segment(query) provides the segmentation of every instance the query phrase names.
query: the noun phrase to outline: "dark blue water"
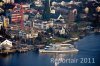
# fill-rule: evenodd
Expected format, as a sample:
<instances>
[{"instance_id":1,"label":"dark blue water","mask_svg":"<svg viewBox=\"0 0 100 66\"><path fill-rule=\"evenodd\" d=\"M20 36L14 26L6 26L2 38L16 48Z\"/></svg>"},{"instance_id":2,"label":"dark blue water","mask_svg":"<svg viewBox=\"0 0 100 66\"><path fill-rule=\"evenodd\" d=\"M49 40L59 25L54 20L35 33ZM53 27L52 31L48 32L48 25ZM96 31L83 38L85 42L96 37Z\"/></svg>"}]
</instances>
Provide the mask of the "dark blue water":
<instances>
[{"instance_id":1,"label":"dark blue water","mask_svg":"<svg viewBox=\"0 0 100 66\"><path fill-rule=\"evenodd\" d=\"M77 63L60 63L57 65L56 66L100 66L100 56L99 58L100 54L100 35L92 35L88 36L83 39L82 39L75 43L76 44L78 49L79 49L79 52L76 54L62 54L61 56L64 55L63 59L64 58L65 59L69 58L73 58L78 59ZM21 53L11 54L7 56L0 56L0 66L54 66L56 65L55 64L51 62L51 58L60 58L60 55L61 54L39 54L32 51L25 53ZM86 62L81 63L82 60L79 58L88 58L93 59L92 58L94 59L94 63L93 60L91 60L91 63L84 63Z\"/></svg>"}]
</instances>

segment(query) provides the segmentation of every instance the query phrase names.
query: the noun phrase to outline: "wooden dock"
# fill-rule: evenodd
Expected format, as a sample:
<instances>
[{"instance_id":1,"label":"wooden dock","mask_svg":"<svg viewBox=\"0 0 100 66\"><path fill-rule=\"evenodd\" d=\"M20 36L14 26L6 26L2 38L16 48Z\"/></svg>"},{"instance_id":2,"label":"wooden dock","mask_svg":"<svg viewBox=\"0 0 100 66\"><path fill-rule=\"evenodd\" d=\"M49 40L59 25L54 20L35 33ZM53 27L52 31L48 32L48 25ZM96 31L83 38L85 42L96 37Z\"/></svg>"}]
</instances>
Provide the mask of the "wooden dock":
<instances>
[{"instance_id":1,"label":"wooden dock","mask_svg":"<svg viewBox=\"0 0 100 66\"><path fill-rule=\"evenodd\" d=\"M33 45L22 45L22 47L21 48L17 48L17 50L16 51L21 53L22 52L26 52L34 49Z\"/></svg>"},{"instance_id":2,"label":"wooden dock","mask_svg":"<svg viewBox=\"0 0 100 66\"><path fill-rule=\"evenodd\" d=\"M29 51L34 50L34 49L33 45L24 45L24 48L22 45L20 48L16 48L8 50L0 50L0 54L7 54L19 52L20 53Z\"/></svg>"},{"instance_id":3,"label":"wooden dock","mask_svg":"<svg viewBox=\"0 0 100 66\"><path fill-rule=\"evenodd\" d=\"M15 53L16 51L16 49L12 49L10 50L0 50L0 54L4 54Z\"/></svg>"}]
</instances>

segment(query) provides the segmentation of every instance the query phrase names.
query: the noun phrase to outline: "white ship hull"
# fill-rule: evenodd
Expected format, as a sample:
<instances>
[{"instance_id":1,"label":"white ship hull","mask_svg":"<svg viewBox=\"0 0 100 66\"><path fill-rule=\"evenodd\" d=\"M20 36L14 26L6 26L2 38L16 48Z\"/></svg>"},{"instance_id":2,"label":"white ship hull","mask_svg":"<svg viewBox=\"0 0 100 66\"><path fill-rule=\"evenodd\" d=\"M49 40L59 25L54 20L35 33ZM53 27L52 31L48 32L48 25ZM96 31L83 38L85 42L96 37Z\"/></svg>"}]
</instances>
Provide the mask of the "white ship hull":
<instances>
[{"instance_id":1,"label":"white ship hull","mask_svg":"<svg viewBox=\"0 0 100 66\"><path fill-rule=\"evenodd\" d=\"M43 49L39 49L39 52L42 53L72 53L80 51L73 46L74 45L68 44L53 44L49 46L47 46Z\"/></svg>"},{"instance_id":2,"label":"white ship hull","mask_svg":"<svg viewBox=\"0 0 100 66\"><path fill-rule=\"evenodd\" d=\"M39 52L42 53L72 53L80 51L76 49L70 50L59 51L55 50L57 51L53 50L50 50L52 51L48 50L40 49Z\"/></svg>"}]
</instances>

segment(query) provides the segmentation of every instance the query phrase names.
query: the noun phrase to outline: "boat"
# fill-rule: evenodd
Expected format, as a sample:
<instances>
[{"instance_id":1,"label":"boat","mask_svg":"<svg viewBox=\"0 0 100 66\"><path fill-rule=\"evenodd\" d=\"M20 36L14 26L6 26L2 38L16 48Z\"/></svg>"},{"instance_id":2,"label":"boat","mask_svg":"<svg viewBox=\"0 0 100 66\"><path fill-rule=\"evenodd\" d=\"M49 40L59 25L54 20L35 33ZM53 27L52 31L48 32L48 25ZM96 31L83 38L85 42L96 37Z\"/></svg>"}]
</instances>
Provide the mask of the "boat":
<instances>
[{"instance_id":1,"label":"boat","mask_svg":"<svg viewBox=\"0 0 100 66\"><path fill-rule=\"evenodd\" d=\"M80 39L76 37L77 38L71 38L69 39L76 41Z\"/></svg>"},{"instance_id":2,"label":"boat","mask_svg":"<svg viewBox=\"0 0 100 66\"><path fill-rule=\"evenodd\" d=\"M68 53L72 52L76 52L80 51L73 46L75 45L69 44L53 44L49 46L47 46L43 49L39 49L39 52L42 53L57 53L55 52L60 53Z\"/></svg>"}]
</instances>

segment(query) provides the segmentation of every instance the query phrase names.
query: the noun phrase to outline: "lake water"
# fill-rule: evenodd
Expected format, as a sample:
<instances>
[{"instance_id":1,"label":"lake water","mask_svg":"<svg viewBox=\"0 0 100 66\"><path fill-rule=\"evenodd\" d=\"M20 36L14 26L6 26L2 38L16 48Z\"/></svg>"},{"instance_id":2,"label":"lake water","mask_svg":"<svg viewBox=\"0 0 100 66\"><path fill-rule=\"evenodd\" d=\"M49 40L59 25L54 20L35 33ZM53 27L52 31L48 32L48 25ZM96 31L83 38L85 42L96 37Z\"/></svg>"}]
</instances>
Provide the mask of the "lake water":
<instances>
[{"instance_id":1,"label":"lake water","mask_svg":"<svg viewBox=\"0 0 100 66\"><path fill-rule=\"evenodd\" d=\"M58 53L54 54L39 54L32 51L25 53L19 53L11 54L7 56L0 56L0 66L100 66L100 56L99 58L100 54L100 35L91 35L89 36L88 36L82 39L75 43L77 47L79 50L79 52L78 53L68 54L56 54Z\"/></svg>"}]
</instances>

